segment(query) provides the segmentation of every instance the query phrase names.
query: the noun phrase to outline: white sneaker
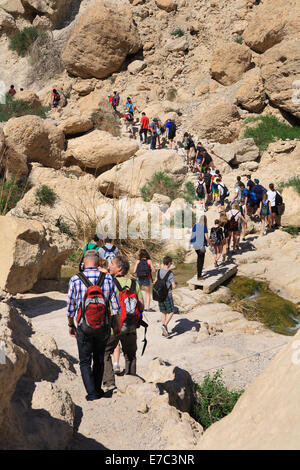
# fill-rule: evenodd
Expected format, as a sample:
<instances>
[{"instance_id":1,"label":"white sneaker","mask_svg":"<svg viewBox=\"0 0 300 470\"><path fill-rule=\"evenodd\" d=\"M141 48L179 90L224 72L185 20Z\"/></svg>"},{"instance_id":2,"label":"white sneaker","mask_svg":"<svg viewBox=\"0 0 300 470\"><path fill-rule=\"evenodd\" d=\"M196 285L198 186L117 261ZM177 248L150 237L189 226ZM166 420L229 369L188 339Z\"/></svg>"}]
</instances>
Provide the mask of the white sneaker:
<instances>
[{"instance_id":1,"label":"white sneaker","mask_svg":"<svg viewBox=\"0 0 300 470\"><path fill-rule=\"evenodd\" d=\"M119 363L114 363L113 365L113 369L115 374L118 375L121 371Z\"/></svg>"}]
</instances>

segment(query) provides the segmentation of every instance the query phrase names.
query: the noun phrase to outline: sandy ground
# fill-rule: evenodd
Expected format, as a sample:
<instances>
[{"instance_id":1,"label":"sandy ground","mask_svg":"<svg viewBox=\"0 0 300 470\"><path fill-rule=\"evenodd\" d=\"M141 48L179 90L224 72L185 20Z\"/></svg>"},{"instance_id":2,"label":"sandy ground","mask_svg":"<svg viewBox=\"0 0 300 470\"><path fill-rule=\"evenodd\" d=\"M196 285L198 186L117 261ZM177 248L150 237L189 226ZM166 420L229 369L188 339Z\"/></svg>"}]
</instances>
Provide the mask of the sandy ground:
<instances>
[{"instance_id":1,"label":"sandy ground","mask_svg":"<svg viewBox=\"0 0 300 470\"><path fill-rule=\"evenodd\" d=\"M281 346L287 342L288 338L267 330L257 331L257 334L245 334L233 329L213 336L205 337L199 342L195 341L202 322L214 320L216 311L222 304L211 304L194 308L190 312L176 314L171 321L169 329L172 333L170 338L163 337L161 331L160 312L146 313L146 318L149 324L148 333L148 345L143 357L141 357L143 329L138 330L138 374L142 377L152 359L159 357L190 372L196 382L201 381L208 371L212 373L217 369L223 369L224 380L231 389L245 388L259 374L264 370L273 356L279 351ZM37 294L30 293L18 296L17 303L31 320L35 330L48 334L56 340L59 349L65 351L74 365L76 373L71 381L61 374L59 384L67 389L71 394L76 407L76 433L70 449L164 449L166 445L161 436L162 432L161 425L150 413L143 415L137 412L134 402L134 397L125 396L118 393L94 402L86 402L84 389L79 370L76 340L68 335L66 315L66 294L56 291ZM117 376L117 384L125 379ZM121 355L121 366L125 365ZM156 308L157 304L153 303L151 307ZM245 356L251 356L245 360Z\"/></svg>"}]
</instances>

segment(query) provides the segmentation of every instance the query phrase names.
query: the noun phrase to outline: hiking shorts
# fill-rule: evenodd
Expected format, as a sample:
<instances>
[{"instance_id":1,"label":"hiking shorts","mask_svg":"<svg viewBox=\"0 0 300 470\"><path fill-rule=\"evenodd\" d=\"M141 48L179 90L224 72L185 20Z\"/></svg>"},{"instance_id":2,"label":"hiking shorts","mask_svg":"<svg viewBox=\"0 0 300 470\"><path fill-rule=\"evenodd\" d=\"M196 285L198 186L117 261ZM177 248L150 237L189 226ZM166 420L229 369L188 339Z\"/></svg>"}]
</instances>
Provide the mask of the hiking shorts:
<instances>
[{"instance_id":1,"label":"hiking shorts","mask_svg":"<svg viewBox=\"0 0 300 470\"><path fill-rule=\"evenodd\" d=\"M276 206L272 206L271 208L271 212L272 216L278 215L278 207Z\"/></svg>"},{"instance_id":2,"label":"hiking shorts","mask_svg":"<svg viewBox=\"0 0 300 470\"><path fill-rule=\"evenodd\" d=\"M174 312L174 305L172 296L168 296L166 300L163 302L159 302L159 309L161 313L165 313L168 314Z\"/></svg>"},{"instance_id":3,"label":"hiking shorts","mask_svg":"<svg viewBox=\"0 0 300 470\"><path fill-rule=\"evenodd\" d=\"M220 205L223 206L224 206L225 195L223 194L224 195L220 195Z\"/></svg>"},{"instance_id":4,"label":"hiking shorts","mask_svg":"<svg viewBox=\"0 0 300 470\"><path fill-rule=\"evenodd\" d=\"M141 278L137 278L137 282L138 282L140 286L150 286L150 279Z\"/></svg>"},{"instance_id":5,"label":"hiking shorts","mask_svg":"<svg viewBox=\"0 0 300 470\"><path fill-rule=\"evenodd\" d=\"M200 195L196 195L197 199L200 200L201 200L205 199L205 193L203 193L203 194L199 196Z\"/></svg>"}]
</instances>

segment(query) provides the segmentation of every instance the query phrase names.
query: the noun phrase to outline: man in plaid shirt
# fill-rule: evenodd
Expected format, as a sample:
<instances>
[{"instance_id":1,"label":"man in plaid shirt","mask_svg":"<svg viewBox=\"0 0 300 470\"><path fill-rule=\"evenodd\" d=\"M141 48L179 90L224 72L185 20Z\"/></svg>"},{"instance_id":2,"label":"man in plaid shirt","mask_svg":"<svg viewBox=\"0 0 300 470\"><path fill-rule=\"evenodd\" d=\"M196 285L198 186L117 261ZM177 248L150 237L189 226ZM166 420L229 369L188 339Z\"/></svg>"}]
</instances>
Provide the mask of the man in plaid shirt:
<instances>
[{"instance_id":1,"label":"man in plaid shirt","mask_svg":"<svg viewBox=\"0 0 300 470\"><path fill-rule=\"evenodd\" d=\"M104 367L104 356L106 345L108 338L98 337L88 337L81 331L80 327L76 328L74 320L77 316L80 306L84 298L87 288L76 274L70 280L69 284L67 310L69 333L72 336L76 337L78 348L81 374L87 393L86 399L89 401L99 399L104 393L101 387L102 383ZM111 276L107 274L102 285L102 289L105 301L110 303L111 311L111 315L114 316L114 336L120 335L120 307L116 290ZM99 259L99 253L95 250L88 250L84 256L84 269L83 274L95 285L101 273L98 269ZM90 366L93 358L93 368Z\"/></svg>"}]
</instances>

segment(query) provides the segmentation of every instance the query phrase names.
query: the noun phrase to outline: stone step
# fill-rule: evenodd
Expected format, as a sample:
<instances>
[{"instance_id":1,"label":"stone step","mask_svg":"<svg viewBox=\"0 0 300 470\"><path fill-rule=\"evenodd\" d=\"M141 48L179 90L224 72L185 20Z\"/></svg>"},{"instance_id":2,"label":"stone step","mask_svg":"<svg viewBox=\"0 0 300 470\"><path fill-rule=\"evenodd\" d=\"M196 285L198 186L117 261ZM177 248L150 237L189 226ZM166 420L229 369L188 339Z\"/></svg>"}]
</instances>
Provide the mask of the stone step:
<instances>
[{"instance_id":1,"label":"stone step","mask_svg":"<svg viewBox=\"0 0 300 470\"><path fill-rule=\"evenodd\" d=\"M198 280L196 275L191 279L187 283L190 289L194 290L198 288L203 288L203 292L208 294L212 292L227 280L237 274L238 268L236 264L230 263L232 264L227 264L221 265L218 269L213 266L206 269L203 273L204 279Z\"/></svg>"}]
</instances>

